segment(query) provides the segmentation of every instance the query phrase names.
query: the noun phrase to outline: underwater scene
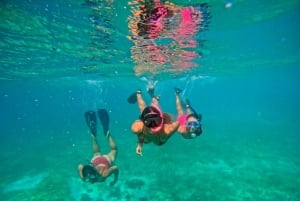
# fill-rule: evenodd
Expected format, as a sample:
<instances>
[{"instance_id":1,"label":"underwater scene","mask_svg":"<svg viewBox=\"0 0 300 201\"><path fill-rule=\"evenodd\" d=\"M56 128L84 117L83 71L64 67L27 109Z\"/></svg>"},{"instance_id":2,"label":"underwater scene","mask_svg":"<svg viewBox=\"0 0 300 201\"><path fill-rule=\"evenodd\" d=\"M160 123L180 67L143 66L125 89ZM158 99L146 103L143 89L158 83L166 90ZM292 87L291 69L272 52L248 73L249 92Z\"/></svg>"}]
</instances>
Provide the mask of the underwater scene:
<instances>
[{"instance_id":1,"label":"underwater scene","mask_svg":"<svg viewBox=\"0 0 300 201\"><path fill-rule=\"evenodd\" d=\"M1 0L0 5L0 121L0 158L1 166L0 201L197 201L300 201L300 44L300 2L296 0L276 1L170 0L52 0ZM179 106L183 106L184 114L180 113Z\"/></svg>"}]
</instances>

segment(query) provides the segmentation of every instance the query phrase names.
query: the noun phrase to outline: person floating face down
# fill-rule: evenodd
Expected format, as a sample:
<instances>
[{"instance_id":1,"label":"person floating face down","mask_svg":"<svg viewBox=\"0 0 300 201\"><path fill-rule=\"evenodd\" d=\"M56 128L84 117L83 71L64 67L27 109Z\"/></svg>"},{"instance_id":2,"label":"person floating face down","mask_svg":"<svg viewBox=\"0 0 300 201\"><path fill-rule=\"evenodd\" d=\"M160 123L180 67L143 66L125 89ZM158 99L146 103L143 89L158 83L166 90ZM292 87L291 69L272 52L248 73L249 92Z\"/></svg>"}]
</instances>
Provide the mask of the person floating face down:
<instances>
[{"instance_id":1,"label":"person floating face down","mask_svg":"<svg viewBox=\"0 0 300 201\"><path fill-rule=\"evenodd\" d=\"M170 115L162 112L160 108L158 102L158 98L154 94L154 89L151 89L148 91L152 98L152 102L150 106L146 106L145 102L142 97L140 89L136 93L136 98L141 114L139 118L132 123L131 129L133 133L137 135L138 143L136 148L136 152L138 155L142 155L142 150L143 144L153 143L157 145L161 145L165 144L170 137L175 133L179 125L177 121L173 121Z\"/></svg>"},{"instance_id":2,"label":"person floating face down","mask_svg":"<svg viewBox=\"0 0 300 201\"><path fill-rule=\"evenodd\" d=\"M89 164L84 165L79 163L78 170L80 178L84 181L91 182L89 183L104 182L110 175L114 174L114 180L109 185L113 185L117 182L118 178L118 167L112 164L115 162L117 151L117 147L108 129L108 126L103 126L104 134L108 139L110 148L111 149L109 153L104 155L100 152L100 148L97 142L96 137L97 131L96 127L97 117L96 112L92 111L85 112L86 121L90 129L92 140L92 145L94 154ZM106 110L101 109L98 111L98 115L103 124L107 123L108 118ZM104 127L107 127L106 130Z\"/></svg>"},{"instance_id":3,"label":"person floating face down","mask_svg":"<svg viewBox=\"0 0 300 201\"><path fill-rule=\"evenodd\" d=\"M193 139L201 135L202 133L202 126L201 122L202 116L201 114L197 114L195 110L191 107L188 100L187 99L186 109L186 113L184 113L181 102L180 101L179 95L182 90L175 87L176 110L177 109L178 116L177 121L179 122L179 126L177 130L182 136L183 138L188 139Z\"/></svg>"}]
</instances>

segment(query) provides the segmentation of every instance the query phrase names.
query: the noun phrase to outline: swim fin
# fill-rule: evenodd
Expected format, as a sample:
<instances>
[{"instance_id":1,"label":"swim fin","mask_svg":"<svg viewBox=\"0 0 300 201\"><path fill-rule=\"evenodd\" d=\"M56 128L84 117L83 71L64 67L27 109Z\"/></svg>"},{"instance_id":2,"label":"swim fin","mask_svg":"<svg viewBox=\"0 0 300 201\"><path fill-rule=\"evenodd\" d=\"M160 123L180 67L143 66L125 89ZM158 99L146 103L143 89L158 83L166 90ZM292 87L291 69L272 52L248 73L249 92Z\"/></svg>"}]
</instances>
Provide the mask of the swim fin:
<instances>
[{"instance_id":1,"label":"swim fin","mask_svg":"<svg viewBox=\"0 0 300 201\"><path fill-rule=\"evenodd\" d=\"M90 129L91 134L95 136L97 135L97 119L96 112L94 111L88 111L86 112L85 113L85 118L87 125Z\"/></svg>"},{"instance_id":2,"label":"swim fin","mask_svg":"<svg viewBox=\"0 0 300 201\"><path fill-rule=\"evenodd\" d=\"M137 101L137 96L136 98L137 94L136 96L137 93L135 92L131 94L127 99L128 103L131 104L135 104Z\"/></svg>"},{"instance_id":3,"label":"swim fin","mask_svg":"<svg viewBox=\"0 0 300 201\"><path fill-rule=\"evenodd\" d=\"M109 115L107 111L108 110L103 109L99 109L98 112L98 116L101 122L103 130L104 135L107 136L109 135L109 121L110 123Z\"/></svg>"},{"instance_id":4,"label":"swim fin","mask_svg":"<svg viewBox=\"0 0 300 201\"><path fill-rule=\"evenodd\" d=\"M149 87L147 90L147 91L151 98L155 97L154 92L154 87Z\"/></svg>"}]
</instances>

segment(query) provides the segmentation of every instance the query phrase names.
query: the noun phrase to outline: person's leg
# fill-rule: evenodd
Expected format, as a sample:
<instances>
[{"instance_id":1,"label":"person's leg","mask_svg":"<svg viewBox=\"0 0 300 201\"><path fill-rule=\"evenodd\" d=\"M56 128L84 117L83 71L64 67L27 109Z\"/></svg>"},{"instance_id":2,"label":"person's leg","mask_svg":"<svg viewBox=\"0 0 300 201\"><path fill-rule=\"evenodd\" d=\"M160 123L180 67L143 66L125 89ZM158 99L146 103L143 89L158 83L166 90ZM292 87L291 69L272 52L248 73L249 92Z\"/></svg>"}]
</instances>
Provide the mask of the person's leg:
<instances>
[{"instance_id":1,"label":"person's leg","mask_svg":"<svg viewBox=\"0 0 300 201\"><path fill-rule=\"evenodd\" d=\"M146 105L145 101L143 100L142 95L140 90L138 90L136 94L137 98L137 101L140 112L141 112L145 109Z\"/></svg>"},{"instance_id":2,"label":"person's leg","mask_svg":"<svg viewBox=\"0 0 300 201\"><path fill-rule=\"evenodd\" d=\"M189 106L187 106L187 114L192 114L192 112Z\"/></svg>"},{"instance_id":3,"label":"person's leg","mask_svg":"<svg viewBox=\"0 0 300 201\"><path fill-rule=\"evenodd\" d=\"M176 108L178 115L180 115L184 114L180 100L179 95L177 92L175 95Z\"/></svg>"},{"instance_id":4,"label":"person's leg","mask_svg":"<svg viewBox=\"0 0 300 201\"><path fill-rule=\"evenodd\" d=\"M159 97L157 96L153 96L152 99L152 103L158 106L159 107L160 107L159 104Z\"/></svg>"},{"instance_id":5,"label":"person's leg","mask_svg":"<svg viewBox=\"0 0 300 201\"><path fill-rule=\"evenodd\" d=\"M149 96L150 94L152 104L154 104L158 106L159 108L159 96L155 96L154 91L154 87L150 87L147 89Z\"/></svg>"},{"instance_id":6,"label":"person's leg","mask_svg":"<svg viewBox=\"0 0 300 201\"><path fill-rule=\"evenodd\" d=\"M117 154L117 148L116 144L113 139L111 135L108 136L109 144L111 151L107 154L111 161L112 162L114 162L116 158Z\"/></svg>"},{"instance_id":7,"label":"person's leg","mask_svg":"<svg viewBox=\"0 0 300 201\"><path fill-rule=\"evenodd\" d=\"M179 96L180 92L182 91L177 88L175 88L175 98L176 108L178 115L182 115L184 114L183 110Z\"/></svg>"},{"instance_id":8,"label":"person's leg","mask_svg":"<svg viewBox=\"0 0 300 201\"><path fill-rule=\"evenodd\" d=\"M185 105L187 112L187 114L189 114L193 113L191 109L191 106L189 100L186 100L186 105Z\"/></svg>"},{"instance_id":9,"label":"person's leg","mask_svg":"<svg viewBox=\"0 0 300 201\"><path fill-rule=\"evenodd\" d=\"M96 154L101 154L100 150L100 146L98 144L95 136L93 135L91 135L92 139L92 143L93 153Z\"/></svg>"}]
</instances>

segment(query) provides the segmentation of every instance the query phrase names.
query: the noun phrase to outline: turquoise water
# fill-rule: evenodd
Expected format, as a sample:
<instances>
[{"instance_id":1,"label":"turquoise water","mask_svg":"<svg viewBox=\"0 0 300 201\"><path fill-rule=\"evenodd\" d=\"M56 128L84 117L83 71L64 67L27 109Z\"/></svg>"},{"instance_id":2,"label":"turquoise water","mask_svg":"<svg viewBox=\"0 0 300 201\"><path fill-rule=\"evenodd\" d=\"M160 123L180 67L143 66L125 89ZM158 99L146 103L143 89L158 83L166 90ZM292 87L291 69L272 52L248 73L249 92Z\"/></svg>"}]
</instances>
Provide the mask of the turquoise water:
<instances>
[{"instance_id":1,"label":"turquoise water","mask_svg":"<svg viewBox=\"0 0 300 201\"><path fill-rule=\"evenodd\" d=\"M91 24L87 17L90 13L90 7L81 6L83 2L69 1L1 1L0 85L1 125L0 159L1 163L0 199L4 201L27 200L45 201L66 200L86 201L90 200L171 201L209 200L214 201L275 200L300 201L300 126L299 122L300 114L300 76L299 15L300 7L297 1L262 3L258 1L234 1L229 9L223 1L210 1L212 19L209 30L200 34L199 38L206 41L200 49L204 57L196 59L197 67L184 72L169 67L154 74L135 75L129 49L132 44L124 37L129 34L126 22L130 11L126 2L118 1L111 5L113 16L109 29L114 40L110 45L108 38L103 41L108 51L101 47L94 53L89 53ZM135 154L136 138L130 131L130 125L138 116L138 107L127 103L127 96L140 87L145 94L147 84L152 80L157 80L156 93L161 96L161 107L175 116L176 112L173 87L185 88L183 96L191 101L196 110L202 113L204 133L196 140L186 140L176 134L163 146L145 145L142 158ZM120 169L119 182L113 187L109 187L109 181L93 185L80 181L77 172L77 164L86 162L92 155L90 136L82 115L87 109L107 108L111 115L110 128L118 146L119 152L116 162ZM109 151L105 136L98 135L98 140L104 152ZM183 4L173 1L177 4L186 5L200 2L190 1ZM82 67L95 65L94 69Z\"/></svg>"}]
</instances>

